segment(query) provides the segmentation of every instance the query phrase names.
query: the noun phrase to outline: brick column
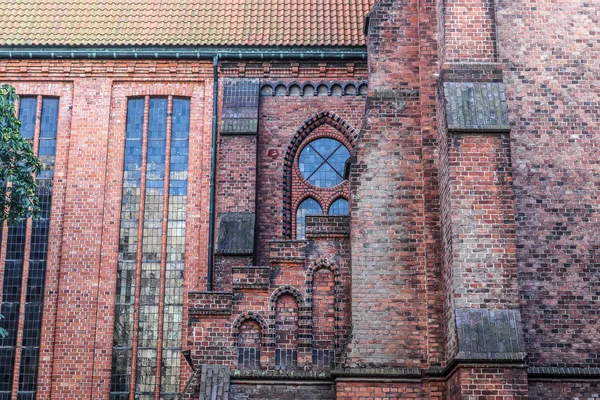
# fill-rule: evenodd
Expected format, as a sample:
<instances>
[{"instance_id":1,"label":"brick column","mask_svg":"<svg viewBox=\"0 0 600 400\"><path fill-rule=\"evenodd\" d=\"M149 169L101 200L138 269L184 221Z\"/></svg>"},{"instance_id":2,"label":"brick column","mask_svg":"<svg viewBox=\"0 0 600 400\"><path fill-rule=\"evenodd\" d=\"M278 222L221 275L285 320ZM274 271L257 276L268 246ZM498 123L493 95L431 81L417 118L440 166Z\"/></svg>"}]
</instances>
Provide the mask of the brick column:
<instances>
[{"instance_id":1,"label":"brick column","mask_svg":"<svg viewBox=\"0 0 600 400\"><path fill-rule=\"evenodd\" d=\"M510 138L510 130L501 71L491 64L465 66L465 64L444 70L440 82L440 98L444 106L439 109L446 115L440 131L440 160L442 224L444 255L444 272L446 332L446 358L449 365L459 365L448 382L448 399L461 399L482 393L488 396L505 396L497 398L516 399L527 398L526 372L523 368L526 355L519 306L519 291L517 277L516 245ZM469 369L461 366L463 362L476 363L481 365ZM515 380L515 385L503 388L502 382ZM482 366L494 362L496 367L487 369Z\"/></svg>"},{"instance_id":2,"label":"brick column","mask_svg":"<svg viewBox=\"0 0 600 400\"><path fill-rule=\"evenodd\" d=\"M75 79L70 143L64 216L61 263L58 291L54 361L52 377L52 398L71 399L83 399L91 396L99 296L98 292L104 205L106 186L106 176L111 79Z\"/></svg>"},{"instance_id":3,"label":"brick column","mask_svg":"<svg viewBox=\"0 0 600 400\"><path fill-rule=\"evenodd\" d=\"M379 1L370 13L368 41L370 74L366 121L356 148L356 160L351 169L352 314L353 332L347 355L346 367L377 366L422 367L426 362L425 254L424 206L420 96L418 69L418 2L414 0Z\"/></svg>"}]
</instances>

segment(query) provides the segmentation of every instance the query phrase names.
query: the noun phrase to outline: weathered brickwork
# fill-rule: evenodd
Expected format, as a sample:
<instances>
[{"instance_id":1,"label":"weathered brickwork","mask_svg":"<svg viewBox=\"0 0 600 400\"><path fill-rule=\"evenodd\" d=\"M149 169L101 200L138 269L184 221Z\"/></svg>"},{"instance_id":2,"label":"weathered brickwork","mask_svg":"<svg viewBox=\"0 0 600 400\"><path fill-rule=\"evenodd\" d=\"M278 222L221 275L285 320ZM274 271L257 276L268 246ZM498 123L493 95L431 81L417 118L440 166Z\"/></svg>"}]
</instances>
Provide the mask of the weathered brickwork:
<instances>
[{"instance_id":1,"label":"weathered brickwork","mask_svg":"<svg viewBox=\"0 0 600 400\"><path fill-rule=\"evenodd\" d=\"M484 400L485 399L508 400L519 400L528 398L528 393L527 376L524 369L510 368L499 368L477 367L473 368L469 367L461 367L450 378L447 383L447 399L451 400L468 399Z\"/></svg>"},{"instance_id":2,"label":"weathered brickwork","mask_svg":"<svg viewBox=\"0 0 600 400\"><path fill-rule=\"evenodd\" d=\"M497 50L495 14L495 2L491 0L451 0L445 2L442 16L444 27L445 56L443 60L448 62L459 61L482 61L491 62L495 61Z\"/></svg>"},{"instance_id":3,"label":"weathered brickwork","mask_svg":"<svg viewBox=\"0 0 600 400\"><path fill-rule=\"evenodd\" d=\"M36 399L108 399L114 384L116 297L124 294L121 264L126 245L142 251L145 227L129 242L122 241L124 191L129 99L145 98L142 130L148 133L149 98L186 99L190 102L186 209L177 228L186 251L168 253L167 217L156 239L158 263L185 261L177 288L164 283L174 275L164 269L148 277L138 267L131 279L157 283L158 310L166 309L165 293L183 292L181 314L157 315L156 338L138 324L152 295L136 285L131 319L132 353L138 352L137 339L157 342L155 397L161 398L161 353L178 333L162 328L167 317L181 324L181 341L175 352L180 391L185 399L209 398L215 390L219 399L345 399L349 400L386 399L599 399L600 281L598 122L600 64L597 5L590 1L478 0L380 0L371 10L366 28L368 61L288 59L218 60L218 84L214 232L209 232L213 109L213 60L0 59L0 80L11 84L24 96L51 96L59 98L58 132ZM351 154L342 178L333 187L317 187L304 178L299 155L316 139L335 139ZM27 321L19 314L12 386L19 386ZM324 215L308 215L300 225L296 216L301 203L310 198L317 202ZM350 216L330 215L339 198L349 202ZM2 226L0 242L0 267L6 263L7 225ZM207 282L210 235L215 242L212 282ZM25 239L23 275L27 280L31 239ZM227 84L253 88L232 97ZM143 155L170 156L150 151L147 136L140 148ZM149 205L143 200L135 211L142 220ZM134 378L129 384L132 399L140 396ZM132 361L131 375L145 366ZM28 303L26 289L21 290L21 304ZM145 172L149 162L144 156L140 170Z\"/></svg>"},{"instance_id":4,"label":"weathered brickwork","mask_svg":"<svg viewBox=\"0 0 600 400\"><path fill-rule=\"evenodd\" d=\"M529 382L529 399L534 400L553 399L576 400L574 399L587 400L592 400L600 398L600 383L596 382L587 382L584 381L580 382Z\"/></svg>"},{"instance_id":5,"label":"weathered brickwork","mask_svg":"<svg viewBox=\"0 0 600 400\"><path fill-rule=\"evenodd\" d=\"M390 399L422 399L426 397L421 384L413 383L377 383L375 384L363 382L355 382L353 383L338 383L336 386L336 400L352 400L375 399L387 400Z\"/></svg>"},{"instance_id":6,"label":"weathered brickwork","mask_svg":"<svg viewBox=\"0 0 600 400\"><path fill-rule=\"evenodd\" d=\"M260 400L264 399L283 400L332 400L336 399L334 387L331 383L326 383L318 385L304 384L297 382L286 382L266 384L258 384L254 382L249 382L239 383L233 380L230 390L230 400Z\"/></svg>"},{"instance_id":7,"label":"weathered brickwork","mask_svg":"<svg viewBox=\"0 0 600 400\"><path fill-rule=\"evenodd\" d=\"M597 113L600 106L598 80L600 69L597 30L599 5L582 1L565 2L560 5L550 2L526 1L503 1L498 4L498 27L500 46L500 60L506 66L505 77L512 126L511 142L514 173L517 252L521 305L527 350L531 365L565 367L569 366L600 367L600 355L597 344L600 333L600 323L598 305L600 287L598 189L600 182L598 174L599 125Z\"/></svg>"},{"instance_id":8,"label":"weathered brickwork","mask_svg":"<svg viewBox=\"0 0 600 400\"><path fill-rule=\"evenodd\" d=\"M411 23L418 17L418 2L414 1L379 2L371 12L369 41L370 49L370 81L366 120L357 144L356 161L352 166L350 179L352 207L351 237L352 255L353 334L349 349L347 362L349 366L394 366L417 367L426 365L425 247L422 148L419 99L418 54L417 26Z\"/></svg>"}]
</instances>

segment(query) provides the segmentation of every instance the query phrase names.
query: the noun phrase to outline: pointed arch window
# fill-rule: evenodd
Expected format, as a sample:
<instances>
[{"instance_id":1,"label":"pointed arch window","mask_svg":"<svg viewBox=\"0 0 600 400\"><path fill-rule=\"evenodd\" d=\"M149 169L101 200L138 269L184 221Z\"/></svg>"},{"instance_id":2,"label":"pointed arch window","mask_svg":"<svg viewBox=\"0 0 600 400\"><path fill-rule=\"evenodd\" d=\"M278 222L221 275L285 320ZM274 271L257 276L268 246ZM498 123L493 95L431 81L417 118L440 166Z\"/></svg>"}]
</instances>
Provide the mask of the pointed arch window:
<instances>
[{"instance_id":1,"label":"pointed arch window","mask_svg":"<svg viewBox=\"0 0 600 400\"><path fill-rule=\"evenodd\" d=\"M306 225L305 222L307 215L319 215L323 213L322 208L318 202L312 198L307 198L302 202L298 208L296 218L296 237L299 241L305 238Z\"/></svg>"},{"instance_id":2,"label":"pointed arch window","mask_svg":"<svg viewBox=\"0 0 600 400\"><path fill-rule=\"evenodd\" d=\"M329 209L328 215L348 215L349 211L349 207L348 202L347 200L343 198L339 198L332 203Z\"/></svg>"}]
</instances>

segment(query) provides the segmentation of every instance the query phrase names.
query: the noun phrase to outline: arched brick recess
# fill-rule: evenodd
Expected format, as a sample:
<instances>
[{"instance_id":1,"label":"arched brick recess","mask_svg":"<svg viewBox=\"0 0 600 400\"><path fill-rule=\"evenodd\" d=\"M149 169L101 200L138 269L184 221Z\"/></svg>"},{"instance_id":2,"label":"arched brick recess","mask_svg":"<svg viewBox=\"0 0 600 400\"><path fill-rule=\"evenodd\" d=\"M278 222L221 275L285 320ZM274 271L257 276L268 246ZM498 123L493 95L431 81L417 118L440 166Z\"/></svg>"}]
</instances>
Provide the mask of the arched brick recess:
<instances>
[{"instance_id":1,"label":"arched brick recess","mask_svg":"<svg viewBox=\"0 0 600 400\"><path fill-rule=\"evenodd\" d=\"M312 354L313 366L319 369L327 369L332 368L335 360L335 283L333 274L328 268L321 268L316 271L313 276L312 288L312 319L313 323L312 338Z\"/></svg>"},{"instance_id":2,"label":"arched brick recess","mask_svg":"<svg viewBox=\"0 0 600 400\"><path fill-rule=\"evenodd\" d=\"M349 147L350 152L353 152L355 142L359 133L349 122L339 115L332 111L322 111L305 120L303 124L296 132L292 138L288 146L284 157L283 174L283 188L284 192L283 201L283 213L282 230L287 238L293 238L293 228L294 214L296 209L293 205L292 181L293 169L297 154L305 141L316 129L325 124L328 125L338 132L340 136L331 138L339 140ZM322 204L323 209L326 209L324 204Z\"/></svg>"},{"instance_id":3,"label":"arched brick recess","mask_svg":"<svg viewBox=\"0 0 600 400\"><path fill-rule=\"evenodd\" d=\"M261 338L263 346L268 346L271 344L269 340L269 325L264 317L258 313L253 311L246 311L239 315L235 320L232 326L233 337L237 340L240 333L240 328L243 323L247 320L251 320L256 321L260 325L261 329Z\"/></svg>"},{"instance_id":4,"label":"arched brick recess","mask_svg":"<svg viewBox=\"0 0 600 400\"><path fill-rule=\"evenodd\" d=\"M298 314L299 318L298 325L298 334L299 336L298 341L299 347L303 347L310 346L310 340L306 340L310 337L310 326L309 315L310 315L305 299L300 290L292 286L287 285L275 289L271 295L269 302L269 317L271 329L275 330L275 322L277 307L277 300L283 295L289 294L296 299L298 306Z\"/></svg>"},{"instance_id":5,"label":"arched brick recess","mask_svg":"<svg viewBox=\"0 0 600 400\"><path fill-rule=\"evenodd\" d=\"M332 276L333 313L334 320L333 327L334 332L333 345L336 361L340 357L342 348L347 335L348 328L344 323L345 319L343 306L345 302L350 301L346 297L342 277L341 269L333 261L326 259L319 259L309 265L305 274L305 285L307 293L306 298L308 320L310 321L313 350L326 347L327 336L327 330L322 329L323 327L316 328L316 324L323 318L328 318L328 306L316 305L316 301L327 300L326 293L320 290L315 291L315 285L328 285L327 279L323 276L316 276L318 272L324 269L330 271ZM313 356L313 362L320 367L328 367L323 365L323 359L316 361ZM326 287L321 287L325 292L330 289Z\"/></svg>"},{"instance_id":6,"label":"arched brick recess","mask_svg":"<svg viewBox=\"0 0 600 400\"><path fill-rule=\"evenodd\" d=\"M278 297L275 306L275 341L276 345L275 352L275 369L296 370L298 366L299 313L299 303L296 297L290 293L284 293Z\"/></svg>"},{"instance_id":7,"label":"arched brick recess","mask_svg":"<svg viewBox=\"0 0 600 400\"><path fill-rule=\"evenodd\" d=\"M261 327L259 323L252 319L246 319L241 325L239 329L238 342L238 369L260 369L261 345Z\"/></svg>"}]
</instances>

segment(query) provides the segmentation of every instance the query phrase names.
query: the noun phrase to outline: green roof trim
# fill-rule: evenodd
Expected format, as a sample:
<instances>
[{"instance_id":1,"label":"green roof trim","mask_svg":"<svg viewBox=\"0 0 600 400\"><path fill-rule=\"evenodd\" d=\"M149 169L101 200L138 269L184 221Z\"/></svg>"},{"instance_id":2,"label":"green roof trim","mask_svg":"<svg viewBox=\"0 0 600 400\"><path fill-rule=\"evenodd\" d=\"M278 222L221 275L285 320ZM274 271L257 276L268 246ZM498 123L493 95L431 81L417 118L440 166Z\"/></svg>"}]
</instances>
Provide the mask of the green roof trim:
<instances>
[{"instance_id":1,"label":"green roof trim","mask_svg":"<svg viewBox=\"0 0 600 400\"><path fill-rule=\"evenodd\" d=\"M367 46L343 47L299 47L293 46L279 47L257 46L221 47L215 46L172 47L166 46L159 47L151 46L147 47L131 46L99 47L75 46L0 46L0 59L176 59L189 60L212 59L216 57L222 60L358 60L367 60Z\"/></svg>"}]
</instances>

